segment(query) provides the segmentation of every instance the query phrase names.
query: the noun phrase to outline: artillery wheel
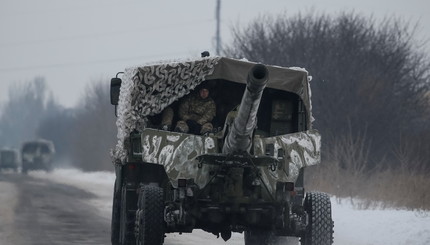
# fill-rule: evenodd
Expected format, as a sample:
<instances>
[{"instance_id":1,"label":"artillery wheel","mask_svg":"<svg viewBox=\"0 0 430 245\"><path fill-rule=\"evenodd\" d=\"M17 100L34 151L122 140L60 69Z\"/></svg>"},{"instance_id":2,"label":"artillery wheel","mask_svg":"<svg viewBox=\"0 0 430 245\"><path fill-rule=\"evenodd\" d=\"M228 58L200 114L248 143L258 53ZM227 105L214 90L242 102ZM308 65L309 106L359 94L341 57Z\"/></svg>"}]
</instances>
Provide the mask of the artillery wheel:
<instances>
[{"instance_id":1,"label":"artillery wheel","mask_svg":"<svg viewBox=\"0 0 430 245\"><path fill-rule=\"evenodd\" d=\"M143 185L140 189L139 193L138 202L138 209L136 213L136 227L137 233L136 237L137 241L137 244L142 245L146 244L155 245L159 245L163 244L164 240L165 229L164 214L164 200L163 189L157 186Z\"/></svg>"},{"instance_id":2,"label":"artillery wheel","mask_svg":"<svg viewBox=\"0 0 430 245\"><path fill-rule=\"evenodd\" d=\"M304 204L305 211L308 216L308 222L305 233L301 239L301 245L331 245L333 242L333 229L334 223L332 219L331 210L331 205L329 196L326 193L312 192L311 193L307 193Z\"/></svg>"}]
</instances>

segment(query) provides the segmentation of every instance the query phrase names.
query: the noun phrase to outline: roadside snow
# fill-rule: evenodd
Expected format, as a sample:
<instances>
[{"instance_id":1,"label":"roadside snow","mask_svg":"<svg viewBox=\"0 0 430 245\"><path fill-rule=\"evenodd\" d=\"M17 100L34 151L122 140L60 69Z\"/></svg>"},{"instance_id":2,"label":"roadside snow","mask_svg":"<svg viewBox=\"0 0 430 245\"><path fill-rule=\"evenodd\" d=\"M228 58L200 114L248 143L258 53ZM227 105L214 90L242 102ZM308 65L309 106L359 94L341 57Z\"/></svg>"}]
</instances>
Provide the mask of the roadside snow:
<instances>
[{"instance_id":1,"label":"roadside snow","mask_svg":"<svg viewBox=\"0 0 430 245\"><path fill-rule=\"evenodd\" d=\"M332 211L335 224L334 231L335 245L378 245L382 244L399 245L426 245L430 244L430 211L412 211L397 209L380 209L362 210L354 208L347 199L339 199L332 197ZM30 172L31 176L38 178L48 179L55 182L74 186L88 191L97 195L99 199L90 202L100 209L104 217L110 217L112 201L112 190L115 177L113 172L84 172L74 169L56 169L52 173L36 172ZM197 244L205 244L209 245L226 244L221 238L217 239L214 235L199 230L195 230L192 234L168 234L165 243L166 245ZM235 233L229 241L228 244L238 245L243 243L243 235ZM4 206L0 197L0 206ZM4 184L0 182L0 187Z\"/></svg>"},{"instance_id":2,"label":"roadside snow","mask_svg":"<svg viewBox=\"0 0 430 245\"><path fill-rule=\"evenodd\" d=\"M360 210L353 207L350 201L342 198L340 202L332 198L333 211L332 211L335 224L335 244L362 245L390 244L405 245L426 245L430 244L430 211L412 211L396 209L386 209Z\"/></svg>"},{"instance_id":3,"label":"roadside snow","mask_svg":"<svg viewBox=\"0 0 430 245\"><path fill-rule=\"evenodd\" d=\"M37 178L46 179L54 182L73 186L97 195L100 198L89 200L89 202L100 210L100 216L107 218L110 220L111 216L112 202L112 195L113 187L115 179L115 174L111 172L84 172L77 169L55 169L52 173L47 173L44 171L30 171L28 174L33 177Z\"/></svg>"}]
</instances>

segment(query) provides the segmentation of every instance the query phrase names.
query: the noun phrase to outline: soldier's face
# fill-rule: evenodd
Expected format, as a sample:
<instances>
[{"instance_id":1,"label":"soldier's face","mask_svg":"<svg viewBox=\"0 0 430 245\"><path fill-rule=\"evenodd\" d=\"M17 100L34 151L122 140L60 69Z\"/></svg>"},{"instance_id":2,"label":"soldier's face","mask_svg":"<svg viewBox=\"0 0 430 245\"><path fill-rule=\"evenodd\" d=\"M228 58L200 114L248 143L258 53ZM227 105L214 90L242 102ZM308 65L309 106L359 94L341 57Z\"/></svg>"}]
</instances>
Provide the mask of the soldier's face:
<instances>
[{"instance_id":1,"label":"soldier's face","mask_svg":"<svg viewBox=\"0 0 430 245\"><path fill-rule=\"evenodd\" d=\"M199 92L200 96L202 99L206 99L209 95L209 90L207 89L201 89Z\"/></svg>"}]
</instances>

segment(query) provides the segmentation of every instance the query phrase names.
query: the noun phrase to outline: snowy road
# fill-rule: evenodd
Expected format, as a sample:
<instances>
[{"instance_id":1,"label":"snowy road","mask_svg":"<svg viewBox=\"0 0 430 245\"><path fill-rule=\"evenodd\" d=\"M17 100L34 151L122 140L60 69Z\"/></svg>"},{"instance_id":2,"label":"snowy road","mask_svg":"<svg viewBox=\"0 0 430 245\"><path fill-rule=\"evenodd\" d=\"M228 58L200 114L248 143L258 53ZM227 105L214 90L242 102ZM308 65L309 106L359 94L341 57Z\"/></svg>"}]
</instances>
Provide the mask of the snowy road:
<instances>
[{"instance_id":1,"label":"snowy road","mask_svg":"<svg viewBox=\"0 0 430 245\"><path fill-rule=\"evenodd\" d=\"M111 203L114 174L109 172L84 173L80 171L71 169L60 169L48 174L44 172L30 172L28 177L12 173L0 174L0 245L65 244L109 244ZM398 210L358 210L352 207L350 203L344 199L339 202L332 197L333 211L333 216L335 223L335 245L378 245L382 244L399 245L430 245L430 212ZM165 245L196 245L204 244L208 245L229 244L236 245L243 244L243 235L235 233L232 238L226 244L221 238L217 239L214 235L197 230L190 234L168 234L165 241Z\"/></svg>"},{"instance_id":2,"label":"snowy road","mask_svg":"<svg viewBox=\"0 0 430 245\"><path fill-rule=\"evenodd\" d=\"M48 245L59 244L63 245L76 244L110 244L110 223L112 192L114 177L113 173L83 173L76 170L57 170L52 173L38 172L30 172L28 176L12 173L0 174L0 245ZM210 245L226 244L221 238L217 240L214 235L200 231L195 231L194 233L181 235L177 234L168 234L165 240L166 245L204 244L210 241ZM228 244L243 244L243 236L239 234L232 237Z\"/></svg>"},{"instance_id":3,"label":"snowy road","mask_svg":"<svg viewBox=\"0 0 430 245\"><path fill-rule=\"evenodd\" d=\"M38 244L42 245L67 244L108 244L110 231L109 220L96 214L97 210L95 206L89 204L86 200L96 198L95 194L73 187L57 183L53 183L46 180L31 177L18 174L9 174L0 176L2 182L7 185L1 185L3 194L10 190L8 198L5 202L1 201L2 210L0 215L6 214L8 218L1 221L1 228L6 230L5 235L1 240L1 245L17 245Z\"/></svg>"}]
</instances>

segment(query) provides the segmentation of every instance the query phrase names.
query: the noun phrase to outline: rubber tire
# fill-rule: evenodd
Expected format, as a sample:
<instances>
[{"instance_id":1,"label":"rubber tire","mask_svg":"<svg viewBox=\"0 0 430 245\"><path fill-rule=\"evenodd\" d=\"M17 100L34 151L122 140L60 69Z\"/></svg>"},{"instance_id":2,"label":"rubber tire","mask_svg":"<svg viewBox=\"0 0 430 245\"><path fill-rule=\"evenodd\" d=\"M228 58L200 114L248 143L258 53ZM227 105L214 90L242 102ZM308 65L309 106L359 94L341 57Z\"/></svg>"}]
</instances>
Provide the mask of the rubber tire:
<instances>
[{"instance_id":1,"label":"rubber tire","mask_svg":"<svg viewBox=\"0 0 430 245\"><path fill-rule=\"evenodd\" d=\"M266 245L271 244L272 234L272 232L268 231L260 231L255 230L251 231L245 231L244 238L245 245Z\"/></svg>"},{"instance_id":2,"label":"rubber tire","mask_svg":"<svg viewBox=\"0 0 430 245\"><path fill-rule=\"evenodd\" d=\"M307 193L304 204L305 211L308 216L308 222L305 233L301 240L301 245L329 245L333 244L333 229L334 223L332 219L330 197L325 193L315 192Z\"/></svg>"},{"instance_id":3,"label":"rubber tire","mask_svg":"<svg viewBox=\"0 0 430 245\"><path fill-rule=\"evenodd\" d=\"M245 231L244 237L245 245L268 245L272 244L276 245L280 244L285 245L297 245L299 244L298 237L275 236L272 231Z\"/></svg>"},{"instance_id":4,"label":"rubber tire","mask_svg":"<svg viewBox=\"0 0 430 245\"><path fill-rule=\"evenodd\" d=\"M155 186L145 185L140 188L138 202L138 209L136 215L137 224L138 228L137 244L142 245L160 245L164 243L164 237L166 225L164 219L164 209L165 207L163 190L161 187Z\"/></svg>"},{"instance_id":5,"label":"rubber tire","mask_svg":"<svg viewBox=\"0 0 430 245\"><path fill-rule=\"evenodd\" d=\"M119 245L120 243L120 216L121 208L120 210L121 198L121 191L116 189L117 180L115 180L114 188L113 193L112 212L111 227L111 244L114 245Z\"/></svg>"},{"instance_id":6,"label":"rubber tire","mask_svg":"<svg viewBox=\"0 0 430 245\"><path fill-rule=\"evenodd\" d=\"M131 212L133 211L127 209L129 205L127 205L127 201L131 201L127 197L127 190L125 185L123 185L121 191L120 210L120 214L119 235L119 244L122 245L135 245L136 241L134 233L134 226L135 222L134 218L135 216L135 212Z\"/></svg>"}]
</instances>

